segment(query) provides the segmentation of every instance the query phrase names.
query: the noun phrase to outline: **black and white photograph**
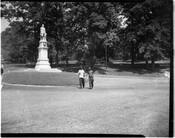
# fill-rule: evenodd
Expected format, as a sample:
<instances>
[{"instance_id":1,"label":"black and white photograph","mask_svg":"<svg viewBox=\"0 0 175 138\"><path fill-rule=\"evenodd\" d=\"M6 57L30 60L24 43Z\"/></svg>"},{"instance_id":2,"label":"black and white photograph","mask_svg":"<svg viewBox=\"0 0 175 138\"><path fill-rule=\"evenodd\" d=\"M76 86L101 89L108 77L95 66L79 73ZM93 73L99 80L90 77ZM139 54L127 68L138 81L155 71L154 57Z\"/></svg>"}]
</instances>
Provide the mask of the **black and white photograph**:
<instances>
[{"instance_id":1,"label":"black and white photograph","mask_svg":"<svg viewBox=\"0 0 175 138\"><path fill-rule=\"evenodd\" d=\"M173 0L149 0L119 1L95 1L93 2L87 1L1 1L1 136L79 136L93 136L97 137L102 136L108 137L112 136L129 137L173 137L173 44Z\"/></svg>"}]
</instances>

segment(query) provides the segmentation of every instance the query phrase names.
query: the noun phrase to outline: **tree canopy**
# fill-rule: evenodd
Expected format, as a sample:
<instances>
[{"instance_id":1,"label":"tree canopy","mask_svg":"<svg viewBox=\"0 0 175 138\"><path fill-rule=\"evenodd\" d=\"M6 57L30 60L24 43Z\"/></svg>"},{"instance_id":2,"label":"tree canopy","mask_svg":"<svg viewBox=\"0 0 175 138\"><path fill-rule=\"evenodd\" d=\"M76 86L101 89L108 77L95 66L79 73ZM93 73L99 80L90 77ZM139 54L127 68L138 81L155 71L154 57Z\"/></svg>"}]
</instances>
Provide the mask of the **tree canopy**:
<instances>
[{"instance_id":1,"label":"tree canopy","mask_svg":"<svg viewBox=\"0 0 175 138\"><path fill-rule=\"evenodd\" d=\"M146 60L151 59L153 62L158 59L166 57L170 57L169 56L171 41L170 42L171 35L171 26L172 22L171 18L172 9L172 5L171 1L167 1L159 0L160 1L152 0L146 0L140 3L128 3L123 5L124 9L125 9L124 14L125 12L126 17L128 17L127 24L128 25L125 32L127 37L127 41L131 42L131 46L134 45L131 49L137 52L133 53L134 54L136 53L142 55Z\"/></svg>"},{"instance_id":2,"label":"tree canopy","mask_svg":"<svg viewBox=\"0 0 175 138\"><path fill-rule=\"evenodd\" d=\"M39 44L39 29L41 24L45 24L48 38L49 56L51 60L56 61L58 66L59 60L64 59L68 65L69 58L73 55L79 60L93 61L91 59L101 58L105 58L106 54L104 50L108 50L107 54L107 58L114 57L116 51L122 54L122 59L127 59L131 58L133 64L137 60L142 59L155 61L160 58L169 57L169 51L171 44L171 25L172 21L171 19L172 5L171 1L144 0L141 2L129 2L125 3L113 2L39 2L31 1L33 2L25 1L3 1L1 4L1 16L11 22L10 26L11 28L6 29L2 34L3 39L2 44L2 48L8 52L11 59L16 59L21 58L24 62L28 61L36 61L37 57L37 48ZM122 27L123 17L125 20L126 27Z\"/></svg>"}]
</instances>

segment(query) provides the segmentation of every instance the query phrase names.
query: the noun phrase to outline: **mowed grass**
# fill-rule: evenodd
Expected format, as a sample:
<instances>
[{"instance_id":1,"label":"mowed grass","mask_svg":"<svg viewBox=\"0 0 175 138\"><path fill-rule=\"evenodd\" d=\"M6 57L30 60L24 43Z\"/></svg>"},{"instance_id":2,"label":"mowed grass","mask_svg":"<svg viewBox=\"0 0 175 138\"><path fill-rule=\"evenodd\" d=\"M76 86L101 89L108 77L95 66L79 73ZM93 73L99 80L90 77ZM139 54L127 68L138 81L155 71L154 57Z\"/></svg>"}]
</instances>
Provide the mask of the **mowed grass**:
<instances>
[{"instance_id":1,"label":"mowed grass","mask_svg":"<svg viewBox=\"0 0 175 138\"><path fill-rule=\"evenodd\" d=\"M77 73L80 65L75 62L74 63L70 63L68 67L67 68L64 64L60 64L59 67L63 72L62 73L50 72L43 72L29 71L25 71L23 70L29 69L34 70L34 66L30 67L26 66L26 64L5 64L4 67L4 71L3 78L2 82L14 84L35 85L44 85L63 86L78 85L78 78ZM114 76L128 76L149 77L160 77L164 76L164 72L169 70L169 61L167 62L162 62L156 63L156 67L155 71L151 71L151 70L145 68L145 64L141 62L137 63L133 66L130 63L126 62L121 62L117 61L110 64L108 64L107 70L106 72L106 68L104 64L96 64L93 70L94 70L95 75L101 75L105 77L109 75ZM86 70L87 73L87 67L85 70ZM53 67L51 68L55 68L57 67ZM87 79L84 80L87 81Z\"/></svg>"},{"instance_id":2,"label":"mowed grass","mask_svg":"<svg viewBox=\"0 0 175 138\"><path fill-rule=\"evenodd\" d=\"M78 78L77 74L73 73L61 72L63 73L49 72L28 72L20 71L16 72L4 73L2 82L13 84L17 84L32 85L44 85L61 86L65 86L78 85Z\"/></svg>"}]
</instances>

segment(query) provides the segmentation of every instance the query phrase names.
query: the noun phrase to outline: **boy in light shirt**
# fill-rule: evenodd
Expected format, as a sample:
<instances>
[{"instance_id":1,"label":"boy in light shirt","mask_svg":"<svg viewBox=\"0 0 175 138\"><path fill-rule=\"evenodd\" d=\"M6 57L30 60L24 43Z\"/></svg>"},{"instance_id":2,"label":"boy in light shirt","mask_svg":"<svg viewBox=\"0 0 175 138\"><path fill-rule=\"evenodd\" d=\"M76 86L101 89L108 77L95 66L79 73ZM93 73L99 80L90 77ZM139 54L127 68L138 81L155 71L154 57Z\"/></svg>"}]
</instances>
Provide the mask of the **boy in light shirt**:
<instances>
[{"instance_id":1,"label":"boy in light shirt","mask_svg":"<svg viewBox=\"0 0 175 138\"><path fill-rule=\"evenodd\" d=\"M85 79L84 81L85 76L85 72L81 66L78 72L79 81L80 87L80 88L84 88L85 86Z\"/></svg>"}]
</instances>

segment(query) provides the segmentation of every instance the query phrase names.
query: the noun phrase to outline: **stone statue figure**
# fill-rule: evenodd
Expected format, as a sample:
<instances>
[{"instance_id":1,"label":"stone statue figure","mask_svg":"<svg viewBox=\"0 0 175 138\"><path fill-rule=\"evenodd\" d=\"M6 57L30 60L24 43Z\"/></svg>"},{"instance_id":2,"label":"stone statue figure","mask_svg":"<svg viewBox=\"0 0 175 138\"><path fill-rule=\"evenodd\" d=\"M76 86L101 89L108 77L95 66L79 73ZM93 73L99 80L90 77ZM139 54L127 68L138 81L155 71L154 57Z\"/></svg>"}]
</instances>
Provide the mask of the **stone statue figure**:
<instances>
[{"instance_id":1,"label":"stone statue figure","mask_svg":"<svg viewBox=\"0 0 175 138\"><path fill-rule=\"evenodd\" d=\"M46 36L46 30L44 26L44 24L42 24L42 27L40 29L40 35L41 37Z\"/></svg>"}]
</instances>

